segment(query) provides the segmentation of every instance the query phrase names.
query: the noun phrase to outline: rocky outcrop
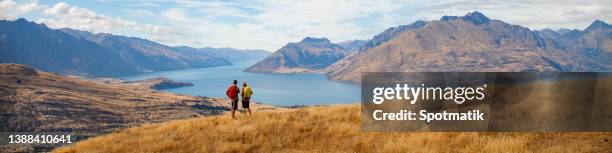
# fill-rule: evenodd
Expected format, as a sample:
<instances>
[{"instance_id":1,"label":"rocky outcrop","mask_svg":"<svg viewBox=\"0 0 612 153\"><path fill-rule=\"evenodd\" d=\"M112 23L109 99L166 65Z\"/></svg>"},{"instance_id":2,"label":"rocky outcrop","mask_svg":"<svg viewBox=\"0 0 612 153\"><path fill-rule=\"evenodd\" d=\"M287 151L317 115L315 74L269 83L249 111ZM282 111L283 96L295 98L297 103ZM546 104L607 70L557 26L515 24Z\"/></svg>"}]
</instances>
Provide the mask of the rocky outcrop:
<instances>
[{"instance_id":1,"label":"rocky outcrop","mask_svg":"<svg viewBox=\"0 0 612 153\"><path fill-rule=\"evenodd\" d=\"M134 82L135 83L141 84L144 86L146 86L152 89L158 90L176 88L185 87L189 86L193 86L193 84L188 82L181 82L168 79L169 78L157 77L159 78L155 78L138 81Z\"/></svg>"},{"instance_id":2,"label":"rocky outcrop","mask_svg":"<svg viewBox=\"0 0 612 153\"><path fill-rule=\"evenodd\" d=\"M37 71L33 68L25 65L20 64L6 63L4 64L0 64L3 66L0 66L0 74L3 75L12 75L27 76L31 76L38 75Z\"/></svg>"}]
</instances>

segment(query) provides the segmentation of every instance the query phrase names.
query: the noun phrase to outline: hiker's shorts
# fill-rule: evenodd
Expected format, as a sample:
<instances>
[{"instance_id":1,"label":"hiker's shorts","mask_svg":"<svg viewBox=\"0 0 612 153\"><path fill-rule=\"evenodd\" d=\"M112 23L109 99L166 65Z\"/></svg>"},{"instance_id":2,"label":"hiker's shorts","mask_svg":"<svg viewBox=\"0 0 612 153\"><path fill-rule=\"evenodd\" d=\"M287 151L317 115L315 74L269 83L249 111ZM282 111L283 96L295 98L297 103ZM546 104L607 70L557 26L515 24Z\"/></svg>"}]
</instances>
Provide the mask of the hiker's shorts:
<instances>
[{"instance_id":1,"label":"hiker's shorts","mask_svg":"<svg viewBox=\"0 0 612 153\"><path fill-rule=\"evenodd\" d=\"M233 110L237 110L238 106L238 98L234 99L231 99L231 103L232 107Z\"/></svg>"},{"instance_id":2,"label":"hiker's shorts","mask_svg":"<svg viewBox=\"0 0 612 153\"><path fill-rule=\"evenodd\" d=\"M243 99L242 102L242 107L245 108L249 108L250 99Z\"/></svg>"}]
</instances>

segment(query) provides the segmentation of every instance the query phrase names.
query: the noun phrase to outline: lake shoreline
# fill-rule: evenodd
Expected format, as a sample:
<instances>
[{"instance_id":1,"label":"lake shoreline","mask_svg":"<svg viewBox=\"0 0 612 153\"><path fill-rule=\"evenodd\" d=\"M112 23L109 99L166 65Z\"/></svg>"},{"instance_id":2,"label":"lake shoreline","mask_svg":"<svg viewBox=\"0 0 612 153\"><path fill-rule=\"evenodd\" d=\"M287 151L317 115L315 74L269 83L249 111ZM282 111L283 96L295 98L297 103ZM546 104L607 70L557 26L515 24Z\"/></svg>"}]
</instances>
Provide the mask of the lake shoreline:
<instances>
[{"instance_id":1,"label":"lake shoreline","mask_svg":"<svg viewBox=\"0 0 612 153\"><path fill-rule=\"evenodd\" d=\"M156 72L126 77L117 78L128 81L135 81L159 77L163 77L182 82L188 82L194 84L193 86L161 90L173 93L196 96L221 97L225 97L225 91L233 80L237 80L240 87L245 80L252 88L254 92L253 101L259 102L263 102L270 105L290 107L304 105L318 105L345 104L354 103L360 101L360 87L356 84L352 84L328 80L327 76L323 74L285 74L263 73L257 73L243 72L248 67L258 61L250 61L238 62L229 66L223 66L208 68L189 69L185 70Z\"/></svg>"}]
</instances>

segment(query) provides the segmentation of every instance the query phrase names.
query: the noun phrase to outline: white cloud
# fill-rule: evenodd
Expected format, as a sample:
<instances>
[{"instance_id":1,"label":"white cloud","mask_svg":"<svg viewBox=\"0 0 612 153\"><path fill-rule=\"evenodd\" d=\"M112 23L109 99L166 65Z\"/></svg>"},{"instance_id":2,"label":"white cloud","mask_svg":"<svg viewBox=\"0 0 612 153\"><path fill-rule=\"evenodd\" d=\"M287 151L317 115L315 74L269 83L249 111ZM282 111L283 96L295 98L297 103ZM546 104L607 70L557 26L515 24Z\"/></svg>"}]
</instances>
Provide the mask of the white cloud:
<instances>
[{"instance_id":1,"label":"white cloud","mask_svg":"<svg viewBox=\"0 0 612 153\"><path fill-rule=\"evenodd\" d=\"M377 14L385 14L401 8L400 5L387 1L374 2L363 0L359 1L339 0L333 1L319 0L276 1L270 0L244 1L236 2L214 1L210 2L190 1L173 1L177 6L162 11L162 16L171 21L173 25L182 29L182 36L189 39L181 39L172 43L185 44L195 44L199 47L207 46L245 48L260 48L270 50L276 50L288 42L297 41L307 36L326 37L334 41L340 41L359 38L369 38L378 31L366 26L361 26L358 19ZM226 22L228 17L240 21L234 22ZM186 14L187 10L195 10Z\"/></svg>"},{"instance_id":2,"label":"white cloud","mask_svg":"<svg viewBox=\"0 0 612 153\"><path fill-rule=\"evenodd\" d=\"M175 45L191 45L197 47L211 46L216 47L259 48L274 50L289 42L297 41L307 36L326 37L335 42L354 39L367 39L389 27L410 23L416 20L436 20L445 15L463 15L471 11L477 10L494 19L499 19L509 23L526 26L533 29L550 28L577 28L581 29L597 18L609 21L612 13L606 6L612 6L609 1L589 1L567 0L558 1L540 0L501 1L481 0L445 0L423 1L393 0L380 0L375 2L367 0L306 0L284 1L269 0L247 1L204 1L182 0L159 0L155 1L131 0L129 5L136 5L142 7L164 4L176 4L157 12L162 18L157 20L167 23L175 29L182 29L171 35L156 35L151 38Z\"/></svg>"},{"instance_id":3,"label":"white cloud","mask_svg":"<svg viewBox=\"0 0 612 153\"><path fill-rule=\"evenodd\" d=\"M19 4L12 0L4 0L0 2L0 19L14 19L19 16L27 13L43 9L47 6L37 4L37 1L31 1L21 4Z\"/></svg>"},{"instance_id":4,"label":"white cloud","mask_svg":"<svg viewBox=\"0 0 612 153\"><path fill-rule=\"evenodd\" d=\"M142 24L131 21L111 17L94 12L88 9L72 6L66 3L60 2L49 8L42 11L45 15L52 17L38 20L38 21L44 23L53 28L71 28L88 31L96 33L117 33L121 31L134 31L147 36L170 35L174 33L172 29L168 27L146 24Z\"/></svg>"},{"instance_id":5,"label":"white cloud","mask_svg":"<svg viewBox=\"0 0 612 153\"><path fill-rule=\"evenodd\" d=\"M123 10L121 11L129 17L136 18L153 18L158 17L158 14L154 13L151 11L144 9L131 9L127 10Z\"/></svg>"},{"instance_id":6,"label":"white cloud","mask_svg":"<svg viewBox=\"0 0 612 153\"><path fill-rule=\"evenodd\" d=\"M169 9L162 12L162 16L163 16L167 19L173 21L185 22L189 21L189 19L182 10L173 8L174 9Z\"/></svg>"},{"instance_id":7,"label":"white cloud","mask_svg":"<svg viewBox=\"0 0 612 153\"><path fill-rule=\"evenodd\" d=\"M42 17L38 19L35 19L36 22L43 23L52 28L70 28L88 31L95 33L112 33L119 34L138 35L142 37L153 38L159 38L167 35L168 36L176 34L175 30L169 27L149 24L144 24L112 17L97 13L88 9L76 7L63 2L57 3L51 7L39 4L37 0L22 2L16 2L12 0L4 0L0 2L0 19L13 19L22 16L27 13L39 13Z\"/></svg>"},{"instance_id":8,"label":"white cloud","mask_svg":"<svg viewBox=\"0 0 612 153\"><path fill-rule=\"evenodd\" d=\"M375 3L368 1L359 1L339 0L335 1L321 0L280 1L274 1L270 0L264 2L263 6L262 13L253 16L257 23L263 24L268 27L277 27L281 29L286 29L286 32L292 35L311 35L311 34L330 37L333 39L350 39L343 36L356 36L362 31L366 31L368 27L355 25L359 19L375 14L388 14L400 8L401 4L394 4L387 1L379 1ZM377 19L373 21L379 21Z\"/></svg>"},{"instance_id":9,"label":"white cloud","mask_svg":"<svg viewBox=\"0 0 612 153\"><path fill-rule=\"evenodd\" d=\"M210 14L216 16L223 16L244 17L248 17L251 15L238 8L238 7L244 5L240 3L236 3L229 1L177 1L175 2L179 4L179 6L187 8L193 9L197 12L204 14Z\"/></svg>"}]
</instances>

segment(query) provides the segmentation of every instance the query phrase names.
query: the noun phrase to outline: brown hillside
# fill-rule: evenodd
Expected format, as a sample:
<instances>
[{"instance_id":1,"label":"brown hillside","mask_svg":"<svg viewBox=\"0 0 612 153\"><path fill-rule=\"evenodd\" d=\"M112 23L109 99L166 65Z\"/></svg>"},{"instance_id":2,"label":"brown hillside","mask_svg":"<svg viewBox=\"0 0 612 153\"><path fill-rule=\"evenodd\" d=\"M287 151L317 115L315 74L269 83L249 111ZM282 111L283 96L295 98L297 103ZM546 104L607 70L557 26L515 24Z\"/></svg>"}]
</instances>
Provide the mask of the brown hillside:
<instances>
[{"instance_id":1,"label":"brown hillside","mask_svg":"<svg viewBox=\"0 0 612 153\"><path fill-rule=\"evenodd\" d=\"M210 98L181 95L149 89L164 79L155 79L143 82L127 83L116 82L112 83L106 83L102 81L86 80L63 76L36 70L28 66L16 64L0 64L0 132L53 132L57 131L74 132L103 132L138 124L188 118L221 113L228 110L228 101L221 98Z\"/></svg>"}]
</instances>

